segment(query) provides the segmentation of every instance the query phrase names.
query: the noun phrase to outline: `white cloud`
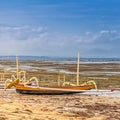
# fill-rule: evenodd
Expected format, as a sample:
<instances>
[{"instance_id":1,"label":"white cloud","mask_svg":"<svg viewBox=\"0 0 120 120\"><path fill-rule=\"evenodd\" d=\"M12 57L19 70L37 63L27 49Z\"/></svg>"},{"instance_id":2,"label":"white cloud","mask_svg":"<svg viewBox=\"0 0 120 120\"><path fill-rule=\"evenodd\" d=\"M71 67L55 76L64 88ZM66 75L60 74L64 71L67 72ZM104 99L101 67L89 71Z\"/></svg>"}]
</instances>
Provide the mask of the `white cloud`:
<instances>
[{"instance_id":1,"label":"white cloud","mask_svg":"<svg viewBox=\"0 0 120 120\"><path fill-rule=\"evenodd\" d=\"M120 33L118 31L114 30L108 31L110 30L102 30L98 32L94 32L88 31L83 34L77 35L73 35L55 32L48 32L46 28L40 26L36 27L24 26L17 26L19 27L13 26L1 26L0 24L0 46L1 44L0 51L0 55L44 55L63 56L70 56L75 55L79 50L83 55L84 56L100 54L99 55L107 54L105 53L112 50L114 54L114 50L119 49L119 45L120 41L119 42L120 37Z\"/></svg>"},{"instance_id":2,"label":"white cloud","mask_svg":"<svg viewBox=\"0 0 120 120\"><path fill-rule=\"evenodd\" d=\"M33 50L34 52L34 48L35 46L38 42L38 41L42 39L45 34L45 32L44 28L40 27L32 28L28 26L19 27L15 27L11 26L13 27L8 26L10 27L4 26L6 27L0 26L0 45L1 43L0 52L1 50L0 54L4 55L5 54L16 54L14 53L19 52L19 54L25 54L25 51L27 51L29 55L29 50Z\"/></svg>"},{"instance_id":3,"label":"white cloud","mask_svg":"<svg viewBox=\"0 0 120 120\"><path fill-rule=\"evenodd\" d=\"M110 32L107 30L103 30L99 32L102 34L106 34Z\"/></svg>"}]
</instances>

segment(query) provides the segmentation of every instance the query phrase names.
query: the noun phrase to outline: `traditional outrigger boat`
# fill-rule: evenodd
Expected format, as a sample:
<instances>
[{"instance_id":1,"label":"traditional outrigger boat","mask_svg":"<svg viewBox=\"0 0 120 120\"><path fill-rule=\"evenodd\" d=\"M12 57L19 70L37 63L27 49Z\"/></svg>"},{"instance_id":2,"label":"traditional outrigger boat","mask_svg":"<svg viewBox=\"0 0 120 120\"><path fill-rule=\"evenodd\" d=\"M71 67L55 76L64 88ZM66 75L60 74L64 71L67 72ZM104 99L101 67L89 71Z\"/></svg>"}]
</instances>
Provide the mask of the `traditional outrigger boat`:
<instances>
[{"instance_id":1,"label":"traditional outrigger boat","mask_svg":"<svg viewBox=\"0 0 120 120\"><path fill-rule=\"evenodd\" d=\"M13 77L16 79L12 80L13 79L7 79L5 82L5 89L10 88L14 86L16 90L16 92L24 94L52 94L50 95L59 94L66 94L79 93L90 90L91 89L97 89L97 87L96 83L92 80L86 82L82 84L79 84L79 55L78 53L78 57L77 72L77 82L76 86L75 84L68 83L70 82L64 82L61 86L59 83L59 79L58 81L58 85L54 86L40 86L38 82L38 79L36 77L32 77L31 79L26 82L22 82L19 77L19 73L20 73L18 69L18 59L16 56L16 66L17 70L16 75L17 73L17 78Z\"/></svg>"}]
</instances>

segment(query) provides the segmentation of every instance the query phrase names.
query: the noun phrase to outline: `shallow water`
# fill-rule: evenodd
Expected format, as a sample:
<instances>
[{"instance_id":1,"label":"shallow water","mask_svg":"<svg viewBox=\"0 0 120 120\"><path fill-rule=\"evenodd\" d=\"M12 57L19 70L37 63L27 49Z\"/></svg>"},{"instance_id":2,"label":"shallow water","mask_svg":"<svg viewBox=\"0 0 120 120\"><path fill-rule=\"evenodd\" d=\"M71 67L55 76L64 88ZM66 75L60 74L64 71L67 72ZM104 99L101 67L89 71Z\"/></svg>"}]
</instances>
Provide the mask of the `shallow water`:
<instances>
[{"instance_id":1,"label":"shallow water","mask_svg":"<svg viewBox=\"0 0 120 120\"><path fill-rule=\"evenodd\" d=\"M91 91L88 91L81 94L92 95L101 96L114 97L120 97L120 91L118 90L113 90L115 91L109 90L101 90L94 92L96 91L89 90Z\"/></svg>"}]
</instances>

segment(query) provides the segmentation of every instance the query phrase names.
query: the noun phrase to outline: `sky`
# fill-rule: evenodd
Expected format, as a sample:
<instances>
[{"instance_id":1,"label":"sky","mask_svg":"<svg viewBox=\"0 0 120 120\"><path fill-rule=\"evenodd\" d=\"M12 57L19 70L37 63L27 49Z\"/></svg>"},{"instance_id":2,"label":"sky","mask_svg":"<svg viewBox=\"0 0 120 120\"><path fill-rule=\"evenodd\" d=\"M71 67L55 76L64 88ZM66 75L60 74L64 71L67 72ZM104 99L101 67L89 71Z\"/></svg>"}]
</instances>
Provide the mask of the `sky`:
<instances>
[{"instance_id":1,"label":"sky","mask_svg":"<svg viewBox=\"0 0 120 120\"><path fill-rule=\"evenodd\" d=\"M120 0L0 0L0 55L20 55L43 56L51 56L72 57L77 56L78 51L82 57L96 57L100 58L104 57L109 58L109 57L120 58L120 4Z\"/></svg>"}]
</instances>

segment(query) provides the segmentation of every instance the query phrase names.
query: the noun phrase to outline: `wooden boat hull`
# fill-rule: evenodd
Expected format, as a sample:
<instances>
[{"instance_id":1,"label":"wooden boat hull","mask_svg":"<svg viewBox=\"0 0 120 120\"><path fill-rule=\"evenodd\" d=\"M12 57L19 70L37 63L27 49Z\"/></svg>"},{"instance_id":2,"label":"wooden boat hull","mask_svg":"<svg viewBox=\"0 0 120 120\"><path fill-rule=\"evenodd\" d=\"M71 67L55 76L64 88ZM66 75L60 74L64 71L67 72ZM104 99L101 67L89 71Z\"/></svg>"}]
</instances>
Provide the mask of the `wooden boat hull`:
<instances>
[{"instance_id":1,"label":"wooden boat hull","mask_svg":"<svg viewBox=\"0 0 120 120\"><path fill-rule=\"evenodd\" d=\"M63 87L35 87L27 86L17 85L16 88L16 92L23 94L32 94L47 95L56 95L65 94L80 93L85 91L83 90L89 90L94 88L94 86L92 85L78 86Z\"/></svg>"}]
</instances>

